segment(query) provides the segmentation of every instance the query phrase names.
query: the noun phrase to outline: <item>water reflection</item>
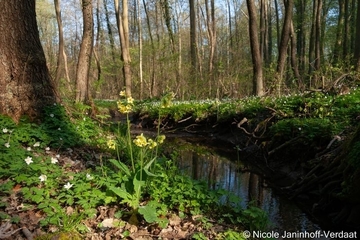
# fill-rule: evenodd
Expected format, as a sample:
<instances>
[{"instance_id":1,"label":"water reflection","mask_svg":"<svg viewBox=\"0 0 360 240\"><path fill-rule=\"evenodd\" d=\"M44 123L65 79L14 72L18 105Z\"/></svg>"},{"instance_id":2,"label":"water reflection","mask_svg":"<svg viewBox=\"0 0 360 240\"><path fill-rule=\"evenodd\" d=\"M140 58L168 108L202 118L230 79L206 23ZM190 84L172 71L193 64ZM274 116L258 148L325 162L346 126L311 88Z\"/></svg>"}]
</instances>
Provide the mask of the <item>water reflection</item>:
<instances>
[{"instance_id":1,"label":"water reflection","mask_svg":"<svg viewBox=\"0 0 360 240\"><path fill-rule=\"evenodd\" d=\"M280 232L287 231L315 231L320 228L310 220L296 205L285 198L278 195L270 188L266 187L266 183L261 176L249 171L247 166L235 159L229 160L229 157L223 157L214 152L211 148L203 147L188 143L185 140L175 139L168 145L168 151L178 151L178 165L183 172L195 179L200 180L206 180L210 188L222 188L234 193L243 200L239 203L244 209L251 202L266 211L272 224L272 229Z\"/></svg>"}]
</instances>

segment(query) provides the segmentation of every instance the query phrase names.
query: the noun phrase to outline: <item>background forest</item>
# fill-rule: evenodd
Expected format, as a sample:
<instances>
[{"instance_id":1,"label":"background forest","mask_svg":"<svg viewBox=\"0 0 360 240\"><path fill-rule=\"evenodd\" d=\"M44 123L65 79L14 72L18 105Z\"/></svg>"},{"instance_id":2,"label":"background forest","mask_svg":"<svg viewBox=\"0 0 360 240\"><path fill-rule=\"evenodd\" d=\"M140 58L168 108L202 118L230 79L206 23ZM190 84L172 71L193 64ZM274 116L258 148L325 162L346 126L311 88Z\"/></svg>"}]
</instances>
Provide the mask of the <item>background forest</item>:
<instances>
[{"instance_id":1,"label":"background forest","mask_svg":"<svg viewBox=\"0 0 360 240\"><path fill-rule=\"evenodd\" d=\"M324 88L339 91L342 84L351 85L352 81L359 78L356 74L356 36L358 2L354 0L304 0L270 1L266 0L252 1L230 0L223 1L207 0L145 0L115 1L105 0L81 1L75 0L63 1L37 0L37 16L40 36L45 52L49 69L62 95L74 95L81 87L87 96L76 100L81 101L88 99L117 99L119 91L126 87L129 94L138 99L158 97L165 92L173 91L180 100L232 97L239 98L250 95L274 94L279 95L292 93L315 88ZM79 85L81 62L79 58L83 36L89 37L89 76L83 75L85 84ZM94 27L88 27L83 31L83 24ZM89 18L83 18L82 11ZM256 90L256 85L260 85L260 89Z\"/></svg>"}]
</instances>

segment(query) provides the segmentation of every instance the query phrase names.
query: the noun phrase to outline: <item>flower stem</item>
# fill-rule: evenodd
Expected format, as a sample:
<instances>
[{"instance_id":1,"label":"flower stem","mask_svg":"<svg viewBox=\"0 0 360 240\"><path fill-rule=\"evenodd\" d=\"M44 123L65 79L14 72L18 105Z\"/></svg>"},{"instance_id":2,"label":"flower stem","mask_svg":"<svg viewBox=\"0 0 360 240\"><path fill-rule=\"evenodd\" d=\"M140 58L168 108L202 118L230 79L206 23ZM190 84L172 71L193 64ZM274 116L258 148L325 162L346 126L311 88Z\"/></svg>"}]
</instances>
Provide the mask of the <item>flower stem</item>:
<instances>
[{"instance_id":1,"label":"flower stem","mask_svg":"<svg viewBox=\"0 0 360 240\"><path fill-rule=\"evenodd\" d=\"M127 133L128 141L130 156L131 161L132 165L133 172L135 172L135 166L133 156L132 146L131 137L130 126L130 122L128 113L126 114L127 120Z\"/></svg>"}]
</instances>

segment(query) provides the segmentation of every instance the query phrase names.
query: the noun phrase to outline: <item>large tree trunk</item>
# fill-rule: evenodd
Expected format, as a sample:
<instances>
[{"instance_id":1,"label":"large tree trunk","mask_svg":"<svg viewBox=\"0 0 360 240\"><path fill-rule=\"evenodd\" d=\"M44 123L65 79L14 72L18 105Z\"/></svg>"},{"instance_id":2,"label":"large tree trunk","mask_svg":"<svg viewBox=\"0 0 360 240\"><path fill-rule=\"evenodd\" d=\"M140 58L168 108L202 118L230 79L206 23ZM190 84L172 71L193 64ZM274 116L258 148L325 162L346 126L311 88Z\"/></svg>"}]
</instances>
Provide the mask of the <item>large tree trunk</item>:
<instances>
[{"instance_id":1,"label":"large tree trunk","mask_svg":"<svg viewBox=\"0 0 360 240\"><path fill-rule=\"evenodd\" d=\"M260 46L258 38L258 34L257 17L254 1L250 0L246 0L247 4L249 16L249 24L250 42L252 55L253 69L253 94L257 96L261 96L264 95L263 82L263 77L262 60L260 52Z\"/></svg>"},{"instance_id":2,"label":"large tree trunk","mask_svg":"<svg viewBox=\"0 0 360 240\"><path fill-rule=\"evenodd\" d=\"M94 37L93 17L93 13L92 0L82 0L83 24L83 32L82 43L81 43L76 76L76 102L85 102L89 100L89 73L91 62L92 53Z\"/></svg>"},{"instance_id":3,"label":"large tree trunk","mask_svg":"<svg viewBox=\"0 0 360 240\"><path fill-rule=\"evenodd\" d=\"M47 68L45 56L41 45L36 21L35 6L35 0L30 0L26 1L20 0L13 0L9 1L1 1L0 16L0 113L7 115L18 121L22 115L28 115L32 120L40 117L43 106L54 103L56 99L55 98L54 88Z\"/></svg>"}]
</instances>

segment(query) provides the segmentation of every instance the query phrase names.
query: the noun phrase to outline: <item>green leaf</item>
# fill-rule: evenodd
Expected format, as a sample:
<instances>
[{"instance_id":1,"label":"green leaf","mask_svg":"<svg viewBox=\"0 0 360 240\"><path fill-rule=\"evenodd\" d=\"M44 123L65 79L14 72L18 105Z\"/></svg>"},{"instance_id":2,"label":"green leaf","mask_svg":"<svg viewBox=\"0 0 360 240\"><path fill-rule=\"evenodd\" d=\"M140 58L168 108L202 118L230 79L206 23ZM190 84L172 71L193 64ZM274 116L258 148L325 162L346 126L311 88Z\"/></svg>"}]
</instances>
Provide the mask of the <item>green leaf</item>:
<instances>
[{"instance_id":1,"label":"green leaf","mask_svg":"<svg viewBox=\"0 0 360 240\"><path fill-rule=\"evenodd\" d=\"M131 201L129 200L132 198L131 194L128 193L125 189L111 186L108 188L115 193L115 194L124 199L125 202Z\"/></svg>"},{"instance_id":2,"label":"green leaf","mask_svg":"<svg viewBox=\"0 0 360 240\"><path fill-rule=\"evenodd\" d=\"M138 211L139 213L143 215L145 220L149 223L152 223L156 221L157 219L157 215L156 210L155 208L148 205L144 206L141 206Z\"/></svg>"},{"instance_id":3,"label":"green leaf","mask_svg":"<svg viewBox=\"0 0 360 240\"><path fill-rule=\"evenodd\" d=\"M110 159L109 161L113 164L118 168L123 171L126 175L130 176L131 174L129 169L128 166L121 162L115 159Z\"/></svg>"},{"instance_id":4,"label":"green leaf","mask_svg":"<svg viewBox=\"0 0 360 240\"><path fill-rule=\"evenodd\" d=\"M141 170L139 170L136 174L133 180L133 184L135 192L137 193L141 193L141 189L145 184L146 183L145 180L146 177L144 173L142 176L142 179L140 179L141 175Z\"/></svg>"},{"instance_id":5,"label":"green leaf","mask_svg":"<svg viewBox=\"0 0 360 240\"><path fill-rule=\"evenodd\" d=\"M145 173L149 176L155 177L159 177L161 175L156 175L150 172L149 169L153 163L156 159L156 157L154 158L145 165L144 168Z\"/></svg>"}]
</instances>

